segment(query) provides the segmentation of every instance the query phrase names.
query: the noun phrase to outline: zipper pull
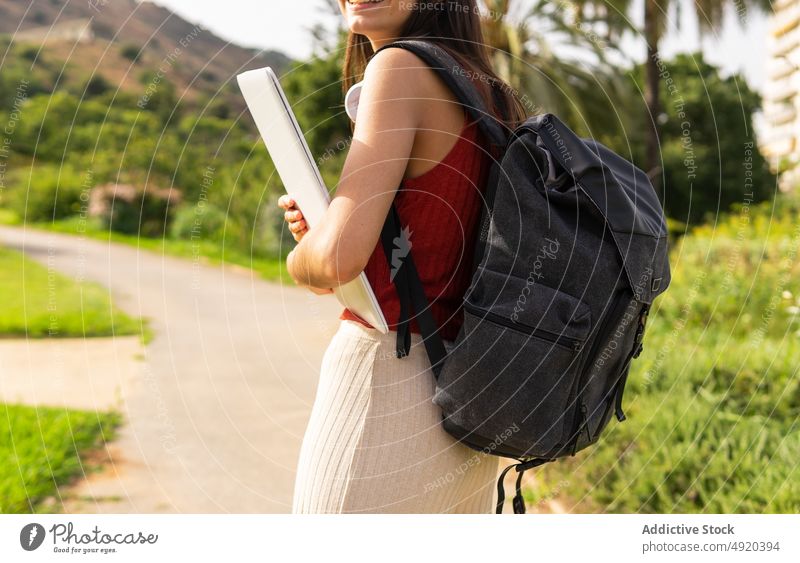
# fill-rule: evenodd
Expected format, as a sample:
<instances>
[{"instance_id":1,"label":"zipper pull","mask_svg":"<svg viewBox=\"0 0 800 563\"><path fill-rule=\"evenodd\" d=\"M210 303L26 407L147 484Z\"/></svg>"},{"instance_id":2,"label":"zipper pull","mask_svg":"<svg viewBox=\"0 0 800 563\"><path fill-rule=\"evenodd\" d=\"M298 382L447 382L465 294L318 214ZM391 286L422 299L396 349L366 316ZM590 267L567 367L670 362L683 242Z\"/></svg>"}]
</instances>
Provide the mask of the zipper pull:
<instances>
[{"instance_id":1,"label":"zipper pull","mask_svg":"<svg viewBox=\"0 0 800 563\"><path fill-rule=\"evenodd\" d=\"M586 405L583 402L581 397L578 401L579 401L579 405L580 419L574 434L574 438L573 438L571 455L574 456L577 452L577 448L580 436L585 426L587 429L587 438L588 436L587 413Z\"/></svg>"},{"instance_id":2,"label":"zipper pull","mask_svg":"<svg viewBox=\"0 0 800 563\"><path fill-rule=\"evenodd\" d=\"M634 340L634 349L632 354L632 358L638 358L643 349L643 338L646 326L646 322L649 315L650 306L645 304L639 316L637 330Z\"/></svg>"},{"instance_id":3,"label":"zipper pull","mask_svg":"<svg viewBox=\"0 0 800 563\"><path fill-rule=\"evenodd\" d=\"M587 433L587 439L592 439L589 435L588 426L588 421L587 408L586 404L581 401L580 407L581 415L581 425L579 433L585 429Z\"/></svg>"}]
</instances>

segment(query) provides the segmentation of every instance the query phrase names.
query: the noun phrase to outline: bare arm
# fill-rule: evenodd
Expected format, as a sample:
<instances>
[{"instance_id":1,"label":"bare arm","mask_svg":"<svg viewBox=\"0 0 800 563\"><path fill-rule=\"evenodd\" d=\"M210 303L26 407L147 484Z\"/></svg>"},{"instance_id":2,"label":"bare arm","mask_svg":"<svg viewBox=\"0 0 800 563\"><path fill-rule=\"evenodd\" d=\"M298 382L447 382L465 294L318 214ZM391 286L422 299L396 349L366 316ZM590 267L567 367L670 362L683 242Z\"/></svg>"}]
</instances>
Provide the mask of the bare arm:
<instances>
[{"instance_id":1,"label":"bare arm","mask_svg":"<svg viewBox=\"0 0 800 563\"><path fill-rule=\"evenodd\" d=\"M388 49L373 57L367 68L353 138L335 195L321 222L308 230L287 259L287 270L298 284L321 288L338 286L355 278L363 270L379 239L381 230L397 189L404 175L424 107L425 66L412 54L400 49Z\"/></svg>"}]
</instances>

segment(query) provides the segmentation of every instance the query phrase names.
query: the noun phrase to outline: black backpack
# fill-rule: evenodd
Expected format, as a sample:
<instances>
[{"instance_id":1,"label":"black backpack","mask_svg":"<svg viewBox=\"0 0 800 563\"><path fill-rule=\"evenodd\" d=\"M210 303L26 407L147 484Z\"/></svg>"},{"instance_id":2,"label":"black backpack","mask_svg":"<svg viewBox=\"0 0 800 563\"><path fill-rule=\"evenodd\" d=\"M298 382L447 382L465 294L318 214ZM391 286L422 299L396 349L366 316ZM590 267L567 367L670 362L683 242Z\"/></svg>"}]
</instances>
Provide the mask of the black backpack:
<instances>
[{"instance_id":1,"label":"black backpack","mask_svg":"<svg viewBox=\"0 0 800 563\"><path fill-rule=\"evenodd\" d=\"M524 470L576 453L597 441L613 413L623 422L622 397L631 360L641 353L646 319L654 298L665 291L670 281L666 221L656 193L644 172L600 143L580 138L553 114L532 116L510 133L486 111L483 101L454 58L433 42L405 40L385 46L410 50L432 67L479 124L485 137L501 157L491 165L474 258L471 282L463 301L464 322L448 355L442 343L410 251L393 277L402 306L397 331L397 357L409 355L409 321L414 310L437 382L433 402L441 408L444 430L473 449L519 461L505 468L498 480L496 512L501 514L505 497L502 480L513 466L518 472L513 508L515 513L526 512L520 485ZM380 238L388 258L401 228L396 208L392 205Z\"/></svg>"}]
</instances>

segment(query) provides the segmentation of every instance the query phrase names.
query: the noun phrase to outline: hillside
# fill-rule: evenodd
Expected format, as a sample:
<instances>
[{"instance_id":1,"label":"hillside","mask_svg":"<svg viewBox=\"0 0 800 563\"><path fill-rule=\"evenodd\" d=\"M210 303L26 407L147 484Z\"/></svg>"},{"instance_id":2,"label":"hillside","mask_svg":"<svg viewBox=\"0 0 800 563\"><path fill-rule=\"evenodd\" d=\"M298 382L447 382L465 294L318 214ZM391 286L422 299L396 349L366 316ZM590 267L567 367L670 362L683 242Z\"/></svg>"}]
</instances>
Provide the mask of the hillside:
<instances>
[{"instance_id":1,"label":"hillside","mask_svg":"<svg viewBox=\"0 0 800 563\"><path fill-rule=\"evenodd\" d=\"M226 256L232 247L253 249L242 256L271 256L286 247L281 215L271 201L282 187L248 113L235 78L242 71L269 65L282 74L291 61L281 53L256 51L233 44L155 4L124 0L0 0L0 119L5 125L0 144L0 222L50 223L83 217L102 229L145 237L169 235L182 242L199 237L215 243L224 239ZM292 92L302 88L289 72L284 85Z\"/></svg>"},{"instance_id":2,"label":"hillside","mask_svg":"<svg viewBox=\"0 0 800 563\"><path fill-rule=\"evenodd\" d=\"M28 57L44 59L51 68L59 63L68 65L67 80L84 80L93 74L99 74L124 91L140 94L142 89L142 74L147 70L161 68L180 93L186 92L186 97L193 100L199 92L215 93L224 88L239 72L267 65L282 70L290 61L283 53L249 49L227 42L205 29L153 3L128 0L0 0L0 32L17 46L35 47L37 52Z\"/></svg>"}]
</instances>

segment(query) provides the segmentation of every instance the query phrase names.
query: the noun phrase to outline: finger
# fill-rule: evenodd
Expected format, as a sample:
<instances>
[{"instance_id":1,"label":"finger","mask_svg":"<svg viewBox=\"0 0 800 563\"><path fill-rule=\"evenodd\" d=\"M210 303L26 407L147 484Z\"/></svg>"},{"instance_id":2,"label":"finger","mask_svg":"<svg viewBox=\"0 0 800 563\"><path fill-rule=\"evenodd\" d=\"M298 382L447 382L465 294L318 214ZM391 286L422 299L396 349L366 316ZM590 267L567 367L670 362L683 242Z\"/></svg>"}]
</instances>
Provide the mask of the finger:
<instances>
[{"instance_id":1,"label":"finger","mask_svg":"<svg viewBox=\"0 0 800 563\"><path fill-rule=\"evenodd\" d=\"M302 214L299 210L291 209L284 212L284 217L287 222L295 222L300 220L303 218Z\"/></svg>"},{"instance_id":2,"label":"finger","mask_svg":"<svg viewBox=\"0 0 800 563\"><path fill-rule=\"evenodd\" d=\"M278 205L284 209L288 209L294 206L295 204L294 200L287 194L283 194L285 195L280 196L278 201Z\"/></svg>"},{"instance_id":3,"label":"finger","mask_svg":"<svg viewBox=\"0 0 800 563\"><path fill-rule=\"evenodd\" d=\"M299 210L293 209L284 212L284 217L287 222L297 222L303 219L302 213Z\"/></svg>"}]
</instances>

